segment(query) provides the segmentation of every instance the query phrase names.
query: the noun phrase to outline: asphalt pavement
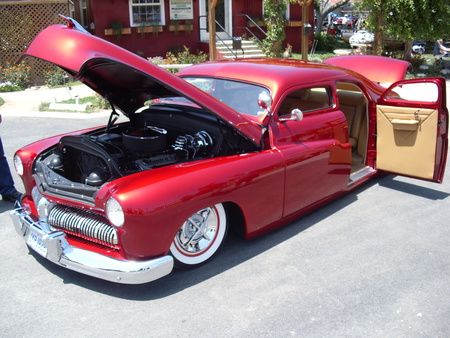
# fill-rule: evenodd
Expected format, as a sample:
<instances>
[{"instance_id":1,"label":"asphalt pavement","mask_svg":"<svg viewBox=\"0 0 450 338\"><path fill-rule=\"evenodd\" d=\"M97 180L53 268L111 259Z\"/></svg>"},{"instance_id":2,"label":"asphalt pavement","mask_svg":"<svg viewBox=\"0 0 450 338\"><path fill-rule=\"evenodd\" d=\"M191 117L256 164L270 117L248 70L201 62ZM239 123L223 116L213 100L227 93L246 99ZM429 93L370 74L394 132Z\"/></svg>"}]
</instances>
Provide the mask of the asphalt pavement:
<instances>
[{"instance_id":1,"label":"asphalt pavement","mask_svg":"<svg viewBox=\"0 0 450 338\"><path fill-rule=\"evenodd\" d=\"M450 335L450 169L448 164L444 184L438 184L390 175L378 178L311 214L279 230L251 241L230 235L225 246L209 264L191 271L177 271L157 281L142 285L122 285L100 280L58 267L30 251L15 230L9 216L11 204L0 201L0 336L5 337L224 337L258 337L281 336L318 337L446 337ZM24 145L44 137L106 123L107 115L103 113L86 115L72 114L39 113L24 109L9 110L0 107L3 120L0 131L7 156L11 163L14 151ZM18 189L23 190L21 182L14 173ZM29 97L23 93L23 101Z\"/></svg>"}]
</instances>

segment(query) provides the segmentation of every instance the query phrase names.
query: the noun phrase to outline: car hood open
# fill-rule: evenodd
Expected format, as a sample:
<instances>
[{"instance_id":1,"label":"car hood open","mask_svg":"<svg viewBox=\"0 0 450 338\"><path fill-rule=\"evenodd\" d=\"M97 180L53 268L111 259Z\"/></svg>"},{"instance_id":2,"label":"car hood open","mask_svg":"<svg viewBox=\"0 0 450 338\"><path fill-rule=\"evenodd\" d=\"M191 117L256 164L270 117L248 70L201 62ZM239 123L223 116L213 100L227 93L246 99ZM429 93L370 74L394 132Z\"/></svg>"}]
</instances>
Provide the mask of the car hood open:
<instances>
[{"instance_id":1,"label":"car hood open","mask_svg":"<svg viewBox=\"0 0 450 338\"><path fill-rule=\"evenodd\" d=\"M182 79L138 56L109 42L77 29L69 24L68 26L62 25L54 25L47 28L40 33L25 50L21 58L31 56L48 61L57 65L107 99L127 116L130 117L149 100L167 97L183 97L214 114L218 117L234 126L238 131L259 146L263 129L246 116L238 113L226 105Z\"/></svg>"}]
</instances>

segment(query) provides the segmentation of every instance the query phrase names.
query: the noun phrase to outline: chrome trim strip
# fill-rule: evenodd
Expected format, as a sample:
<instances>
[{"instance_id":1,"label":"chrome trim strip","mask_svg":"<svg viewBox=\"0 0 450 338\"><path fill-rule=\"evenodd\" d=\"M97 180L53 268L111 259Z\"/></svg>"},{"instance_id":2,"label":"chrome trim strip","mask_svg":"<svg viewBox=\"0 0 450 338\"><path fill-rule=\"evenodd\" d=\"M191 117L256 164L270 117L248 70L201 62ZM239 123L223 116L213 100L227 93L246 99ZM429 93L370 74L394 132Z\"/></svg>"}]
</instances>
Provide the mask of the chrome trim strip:
<instances>
[{"instance_id":1,"label":"chrome trim strip","mask_svg":"<svg viewBox=\"0 0 450 338\"><path fill-rule=\"evenodd\" d=\"M376 170L371 167L367 166L360 170L351 174L350 176L349 185L348 183L349 186L366 177L374 173Z\"/></svg>"},{"instance_id":2,"label":"chrome trim strip","mask_svg":"<svg viewBox=\"0 0 450 338\"><path fill-rule=\"evenodd\" d=\"M12 210L10 214L18 234L23 236L26 242L31 231L40 236L47 249L47 253L45 258L56 264L75 271L88 275L113 282L127 284L140 284L149 282L160 278L170 273L173 268L173 258L169 255L145 261L128 261L116 259L86 250L71 246L67 242L66 235L61 231L51 231L46 223L42 221L37 222L33 221L28 210L22 206L20 202L16 202L16 209Z\"/></svg>"}]
</instances>

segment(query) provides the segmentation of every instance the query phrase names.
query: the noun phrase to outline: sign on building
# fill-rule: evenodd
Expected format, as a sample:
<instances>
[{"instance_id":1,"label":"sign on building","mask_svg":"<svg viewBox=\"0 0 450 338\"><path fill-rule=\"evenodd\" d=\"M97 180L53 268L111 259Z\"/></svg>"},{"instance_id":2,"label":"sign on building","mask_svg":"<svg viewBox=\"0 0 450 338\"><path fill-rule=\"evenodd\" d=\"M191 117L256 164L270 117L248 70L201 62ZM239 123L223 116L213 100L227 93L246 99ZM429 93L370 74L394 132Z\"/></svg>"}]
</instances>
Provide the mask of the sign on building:
<instances>
[{"instance_id":1,"label":"sign on building","mask_svg":"<svg viewBox=\"0 0 450 338\"><path fill-rule=\"evenodd\" d=\"M193 0L170 0L170 20L192 20L193 18Z\"/></svg>"}]
</instances>

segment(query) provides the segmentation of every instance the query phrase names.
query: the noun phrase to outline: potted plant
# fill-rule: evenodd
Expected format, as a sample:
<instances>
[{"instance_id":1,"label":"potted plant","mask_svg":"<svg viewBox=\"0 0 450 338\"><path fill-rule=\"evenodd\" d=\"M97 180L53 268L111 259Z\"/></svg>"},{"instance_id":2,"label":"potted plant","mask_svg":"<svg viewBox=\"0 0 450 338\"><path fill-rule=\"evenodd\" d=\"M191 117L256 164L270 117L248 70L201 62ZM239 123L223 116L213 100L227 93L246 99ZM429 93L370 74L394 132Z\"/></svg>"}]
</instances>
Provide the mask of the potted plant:
<instances>
[{"instance_id":1,"label":"potted plant","mask_svg":"<svg viewBox=\"0 0 450 338\"><path fill-rule=\"evenodd\" d=\"M105 28L104 34L107 35L114 35L119 42L123 34L131 34L131 28L124 28L121 21L119 20L112 20L114 21L110 21L110 28L106 29Z\"/></svg>"},{"instance_id":2,"label":"potted plant","mask_svg":"<svg viewBox=\"0 0 450 338\"><path fill-rule=\"evenodd\" d=\"M180 20L172 20L169 26L169 31L174 32L176 36L181 31L185 31L186 34L188 34L192 31L193 27L191 22L190 20L186 20L184 24L183 23L182 25Z\"/></svg>"},{"instance_id":3,"label":"potted plant","mask_svg":"<svg viewBox=\"0 0 450 338\"><path fill-rule=\"evenodd\" d=\"M247 27L254 27L258 26L261 27L265 27L266 25L265 21L263 19L255 17L252 17L253 23L252 21L248 21L247 23Z\"/></svg>"},{"instance_id":4,"label":"potted plant","mask_svg":"<svg viewBox=\"0 0 450 338\"><path fill-rule=\"evenodd\" d=\"M158 24L152 23L148 24L147 22L147 24L137 27L137 32L142 34L141 35L144 37L146 32L147 33L153 33L153 36L158 36L160 32L164 31L163 30L162 26Z\"/></svg>"},{"instance_id":5,"label":"potted plant","mask_svg":"<svg viewBox=\"0 0 450 338\"><path fill-rule=\"evenodd\" d=\"M193 28L192 22L189 20L185 20L185 34L190 34L188 33L192 32Z\"/></svg>"}]
</instances>

